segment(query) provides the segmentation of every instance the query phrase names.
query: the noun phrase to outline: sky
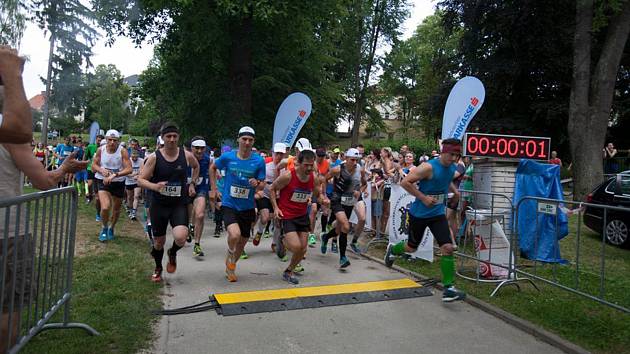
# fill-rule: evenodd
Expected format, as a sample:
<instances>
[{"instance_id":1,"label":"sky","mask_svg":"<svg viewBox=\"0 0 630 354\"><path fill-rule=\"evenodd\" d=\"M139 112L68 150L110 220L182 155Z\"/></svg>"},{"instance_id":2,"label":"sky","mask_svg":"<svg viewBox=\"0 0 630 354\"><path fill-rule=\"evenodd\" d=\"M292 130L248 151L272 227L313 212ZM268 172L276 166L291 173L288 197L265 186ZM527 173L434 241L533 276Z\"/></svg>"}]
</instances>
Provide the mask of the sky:
<instances>
[{"instance_id":1,"label":"sky","mask_svg":"<svg viewBox=\"0 0 630 354\"><path fill-rule=\"evenodd\" d=\"M139 49L127 38L119 36L112 47L106 47L104 37L97 42L93 49L92 63L96 66L100 64L114 64L125 77L136 74L140 74L148 65L153 55L154 46L144 42ZM35 24L29 23L24 34L19 50L20 54L29 58L25 66L23 76L24 84L27 97L30 98L46 89L40 78L46 76L49 47L48 37ZM435 0L411 0L412 6L410 17L403 23L403 39L409 38L425 17L430 15L434 12Z\"/></svg>"}]
</instances>

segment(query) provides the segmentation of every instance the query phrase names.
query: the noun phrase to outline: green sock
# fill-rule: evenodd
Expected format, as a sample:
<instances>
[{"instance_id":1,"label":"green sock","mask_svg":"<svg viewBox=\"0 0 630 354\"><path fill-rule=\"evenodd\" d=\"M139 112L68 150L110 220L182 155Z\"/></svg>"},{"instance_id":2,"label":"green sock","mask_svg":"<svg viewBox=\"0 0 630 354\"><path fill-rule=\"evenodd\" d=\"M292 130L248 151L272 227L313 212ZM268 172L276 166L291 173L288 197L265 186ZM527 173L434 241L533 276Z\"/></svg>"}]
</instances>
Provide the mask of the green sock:
<instances>
[{"instance_id":1,"label":"green sock","mask_svg":"<svg viewBox=\"0 0 630 354\"><path fill-rule=\"evenodd\" d=\"M405 253L405 247L406 241L403 240L393 246L392 247L392 254L397 255L401 255Z\"/></svg>"},{"instance_id":2,"label":"green sock","mask_svg":"<svg viewBox=\"0 0 630 354\"><path fill-rule=\"evenodd\" d=\"M440 262L440 267L442 274L442 281L445 288L450 286L453 284L455 271L455 267L454 258L452 254L447 256L442 256Z\"/></svg>"}]
</instances>

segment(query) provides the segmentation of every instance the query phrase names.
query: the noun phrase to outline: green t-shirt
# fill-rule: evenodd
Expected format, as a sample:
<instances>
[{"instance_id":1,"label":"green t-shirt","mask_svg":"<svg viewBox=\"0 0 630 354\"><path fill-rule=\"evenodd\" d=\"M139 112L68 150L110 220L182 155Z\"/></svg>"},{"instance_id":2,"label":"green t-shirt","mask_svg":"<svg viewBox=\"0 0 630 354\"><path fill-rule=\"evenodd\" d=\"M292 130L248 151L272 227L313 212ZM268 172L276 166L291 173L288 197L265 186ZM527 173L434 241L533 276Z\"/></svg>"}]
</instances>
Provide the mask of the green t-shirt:
<instances>
[{"instance_id":1,"label":"green t-shirt","mask_svg":"<svg viewBox=\"0 0 630 354\"><path fill-rule=\"evenodd\" d=\"M88 171L92 171L92 163L93 157L94 157L97 150L97 145L95 144L89 144L86 148L84 158L89 161L88 164L87 169Z\"/></svg>"}]
</instances>

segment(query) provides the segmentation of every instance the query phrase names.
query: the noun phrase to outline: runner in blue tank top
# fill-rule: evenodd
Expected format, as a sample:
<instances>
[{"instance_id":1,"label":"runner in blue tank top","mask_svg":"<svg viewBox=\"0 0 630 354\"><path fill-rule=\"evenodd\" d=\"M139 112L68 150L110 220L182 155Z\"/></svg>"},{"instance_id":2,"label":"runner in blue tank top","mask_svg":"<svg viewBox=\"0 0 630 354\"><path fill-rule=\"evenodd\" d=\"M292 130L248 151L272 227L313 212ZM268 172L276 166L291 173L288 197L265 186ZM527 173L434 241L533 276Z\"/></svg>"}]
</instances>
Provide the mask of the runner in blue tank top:
<instances>
[{"instance_id":1,"label":"runner in blue tank top","mask_svg":"<svg viewBox=\"0 0 630 354\"><path fill-rule=\"evenodd\" d=\"M224 185L221 197L224 223L228 232L228 248L226 258L226 276L229 281L234 283L237 279L235 274L236 262L240 257L250 236L251 228L256 219L254 195L257 191L263 190L266 171L264 159L258 154L252 152L255 136L254 130L250 127L244 127L239 130L238 142L239 146L238 151L233 151L223 154L213 164L210 172L211 182L211 198L214 198L217 190L216 171L225 169Z\"/></svg>"},{"instance_id":2,"label":"runner in blue tank top","mask_svg":"<svg viewBox=\"0 0 630 354\"><path fill-rule=\"evenodd\" d=\"M447 139L442 142L442 150L439 158L430 161L417 167L401 182L401 186L409 193L416 198L409 209L409 240L388 245L385 260L386 265L390 267L393 265L395 256L415 252L421 243L428 226L440 246L441 252L440 266L443 278L444 289L442 301L447 302L464 299L466 294L458 290L453 285L455 270L455 264L453 254L454 249L447 220L445 214L447 196L450 191L454 194L452 201L458 201L459 193L452 183L456 168L454 164L461 155L462 147L460 139Z\"/></svg>"},{"instance_id":3,"label":"runner in blue tank top","mask_svg":"<svg viewBox=\"0 0 630 354\"><path fill-rule=\"evenodd\" d=\"M199 176L196 181L189 181L195 185L196 194L191 199L189 207L189 217L193 220L189 225L188 243L194 237L195 243L193 247L193 257L205 256L200 245L200 241L204 226L206 203L206 197L209 191L209 180L210 158L206 151L206 143L203 137L197 136L192 138L191 143L191 148L192 152L199 164ZM190 172L187 177L191 178L192 174Z\"/></svg>"}]
</instances>

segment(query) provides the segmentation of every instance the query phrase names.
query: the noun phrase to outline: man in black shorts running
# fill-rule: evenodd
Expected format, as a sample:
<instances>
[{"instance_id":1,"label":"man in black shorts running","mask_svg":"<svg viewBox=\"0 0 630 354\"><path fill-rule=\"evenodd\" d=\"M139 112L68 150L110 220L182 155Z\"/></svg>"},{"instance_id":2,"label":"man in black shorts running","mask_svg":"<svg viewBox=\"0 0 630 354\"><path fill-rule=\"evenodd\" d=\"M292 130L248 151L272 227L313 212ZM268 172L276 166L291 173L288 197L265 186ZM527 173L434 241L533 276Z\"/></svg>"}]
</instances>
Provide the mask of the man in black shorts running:
<instances>
[{"instance_id":1,"label":"man in black shorts running","mask_svg":"<svg viewBox=\"0 0 630 354\"><path fill-rule=\"evenodd\" d=\"M188 232L188 213L187 206L188 196L195 196L195 183L187 184L187 166L192 167L192 181L196 180L199 175L199 164L193 154L178 147L179 133L178 127L173 123L167 122L161 128L161 136L165 143L163 148L159 148L154 154L149 155L138 179L139 186L153 191L150 212L150 217L154 242L151 254L155 261L156 267L151 280L159 283L162 279L162 263L167 226L171 224L174 240L172 245L167 252L168 257L167 272L173 274L176 270L176 252L185 245Z\"/></svg>"}]
</instances>

